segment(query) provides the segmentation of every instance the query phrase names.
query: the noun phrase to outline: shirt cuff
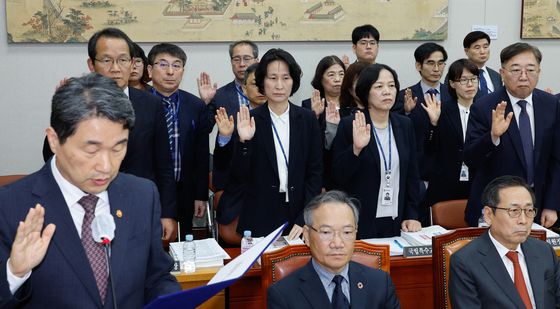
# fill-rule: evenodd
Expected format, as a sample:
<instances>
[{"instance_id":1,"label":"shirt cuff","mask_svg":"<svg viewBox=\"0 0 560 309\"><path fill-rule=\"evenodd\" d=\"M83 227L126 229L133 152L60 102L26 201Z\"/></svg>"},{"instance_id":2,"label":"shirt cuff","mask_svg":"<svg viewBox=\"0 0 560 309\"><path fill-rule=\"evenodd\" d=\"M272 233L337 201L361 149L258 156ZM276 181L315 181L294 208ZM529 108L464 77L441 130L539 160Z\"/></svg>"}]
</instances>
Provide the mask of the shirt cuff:
<instances>
[{"instance_id":1,"label":"shirt cuff","mask_svg":"<svg viewBox=\"0 0 560 309\"><path fill-rule=\"evenodd\" d=\"M223 147L230 142L231 138L231 134L230 136L226 136L218 135L218 145L221 147Z\"/></svg>"},{"instance_id":2,"label":"shirt cuff","mask_svg":"<svg viewBox=\"0 0 560 309\"><path fill-rule=\"evenodd\" d=\"M10 291L12 295L15 295L16 291L23 285L30 276L31 275L31 271L24 275L24 277L20 278L14 275L11 271L9 267L9 263L10 259L8 259L6 263L6 268L7 280L9 284Z\"/></svg>"}]
</instances>

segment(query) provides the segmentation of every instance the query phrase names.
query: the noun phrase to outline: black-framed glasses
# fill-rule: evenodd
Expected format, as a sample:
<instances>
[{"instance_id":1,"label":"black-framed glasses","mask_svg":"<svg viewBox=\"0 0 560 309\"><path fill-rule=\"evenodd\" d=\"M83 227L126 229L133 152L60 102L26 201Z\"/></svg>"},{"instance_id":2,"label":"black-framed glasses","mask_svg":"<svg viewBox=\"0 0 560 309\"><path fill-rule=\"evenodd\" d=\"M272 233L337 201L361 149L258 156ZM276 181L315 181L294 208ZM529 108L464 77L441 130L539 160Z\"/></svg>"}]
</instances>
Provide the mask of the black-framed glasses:
<instances>
[{"instance_id":1,"label":"black-framed glasses","mask_svg":"<svg viewBox=\"0 0 560 309\"><path fill-rule=\"evenodd\" d=\"M307 225L309 228L317 233L322 241L332 241L337 233L338 233L341 239L345 241L351 241L355 240L357 230L353 227L348 227L341 230L335 230L331 228L326 227L322 227L317 229L310 225Z\"/></svg>"},{"instance_id":2,"label":"black-framed glasses","mask_svg":"<svg viewBox=\"0 0 560 309\"><path fill-rule=\"evenodd\" d=\"M520 77L524 71L527 76L534 77L539 74L540 69L535 67L529 67L524 69L520 68L504 69L507 71L513 76L516 77Z\"/></svg>"},{"instance_id":3,"label":"black-framed glasses","mask_svg":"<svg viewBox=\"0 0 560 309\"><path fill-rule=\"evenodd\" d=\"M490 208L497 209L506 210L511 219L512 218L516 218L520 217L522 212L529 218L533 218L535 217L537 213L537 209L535 207L527 208L511 208L495 207L489 206Z\"/></svg>"},{"instance_id":4,"label":"black-framed glasses","mask_svg":"<svg viewBox=\"0 0 560 309\"><path fill-rule=\"evenodd\" d=\"M357 42L357 45L359 45L363 47L367 47L370 46L375 47L377 45L377 41L375 40L368 40L362 39Z\"/></svg>"},{"instance_id":5,"label":"black-framed glasses","mask_svg":"<svg viewBox=\"0 0 560 309\"><path fill-rule=\"evenodd\" d=\"M124 58L126 57L116 59L108 58L109 57L100 59L95 58L95 60L103 66L105 67L109 67L113 66L114 62L118 64L118 66L123 67L129 66L131 62L131 59L129 58Z\"/></svg>"},{"instance_id":6,"label":"black-framed glasses","mask_svg":"<svg viewBox=\"0 0 560 309\"><path fill-rule=\"evenodd\" d=\"M478 76L474 76L470 78L462 78L458 80L454 81L460 83L462 85L467 85L469 82L474 85L475 83L476 85L479 81L479 80Z\"/></svg>"},{"instance_id":7,"label":"black-framed glasses","mask_svg":"<svg viewBox=\"0 0 560 309\"><path fill-rule=\"evenodd\" d=\"M235 56L231 58L231 61L236 64L239 64L243 62L246 63L248 63L254 60L255 58L256 57L248 56Z\"/></svg>"}]
</instances>

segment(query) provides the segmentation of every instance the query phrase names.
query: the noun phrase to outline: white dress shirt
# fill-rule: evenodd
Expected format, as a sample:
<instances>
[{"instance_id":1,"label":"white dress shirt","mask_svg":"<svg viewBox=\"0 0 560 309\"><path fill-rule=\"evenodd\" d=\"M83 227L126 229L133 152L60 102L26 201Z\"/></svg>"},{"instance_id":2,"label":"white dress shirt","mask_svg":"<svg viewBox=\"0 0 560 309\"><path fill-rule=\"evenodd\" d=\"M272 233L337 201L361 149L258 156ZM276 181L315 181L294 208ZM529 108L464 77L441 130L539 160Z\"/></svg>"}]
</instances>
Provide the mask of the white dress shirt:
<instances>
[{"instance_id":1,"label":"white dress shirt","mask_svg":"<svg viewBox=\"0 0 560 309\"><path fill-rule=\"evenodd\" d=\"M79 237L81 238L82 224L85 213L83 207L78 202L80 199L88 194L84 192L64 178L61 174L56 165L56 155L54 155L51 161L51 169L56 183L60 189L67 206L68 206L72 219ZM6 262L7 278L11 293L14 294L25 282L31 274L31 272L27 273L24 277L20 278L15 276L10 270ZM99 199L96 206L95 213L96 216L101 213L111 214L107 190L95 195L100 198ZM46 207L45 212L50 211ZM49 222L45 222L45 224L49 224Z\"/></svg>"},{"instance_id":2,"label":"white dress shirt","mask_svg":"<svg viewBox=\"0 0 560 309\"><path fill-rule=\"evenodd\" d=\"M469 117L470 109L471 108L468 108L459 103L457 103L458 105L461 122L462 128L463 137L463 141L465 140L467 127Z\"/></svg>"},{"instance_id":3,"label":"white dress shirt","mask_svg":"<svg viewBox=\"0 0 560 309\"><path fill-rule=\"evenodd\" d=\"M391 130L391 164L390 168L391 172L391 177L389 186L392 188L392 205L383 205L382 203L384 198L383 189L386 185L385 164L382 151L375 140L375 136L372 132L371 140L376 144L380 159L380 184L377 203L376 218L390 217L394 220L398 216L399 204L400 165L400 159L393 130ZM389 162L389 125L384 129L375 128L378 137L383 148L384 155L388 166Z\"/></svg>"},{"instance_id":4,"label":"white dress shirt","mask_svg":"<svg viewBox=\"0 0 560 309\"><path fill-rule=\"evenodd\" d=\"M483 67L479 69L484 70L484 72L483 74L485 79L487 83L487 87L489 91L488 93L491 93L495 91L494 86L492 82L491 78L489 74L487 66L483 66ZM480 88L480 82L479 84L479 90Z\"/></svg>"},{"instance_id":5,"label":"white dress shirt","mask_svg":"<svg viewBox=\"0 0 560 309\"><path fill-rule=\"evenodd\" d=\"M280 115L277 115L269 108L270 115L272 123L276 129L278 136L276 134L274 128L271 128L273 136L275 148L279 178L279 192L288 192L288 167L285 161L289 162L290 136L290 128L289 115L290 107L288 103L288 107L284 113ZM286 193L286 203L288 200L288 196ZM278 139L279 136L280 142ZM282 150L283 147L284 153ZM285 153L286 159L284 156Z\"/></svg>"}]
</instances>

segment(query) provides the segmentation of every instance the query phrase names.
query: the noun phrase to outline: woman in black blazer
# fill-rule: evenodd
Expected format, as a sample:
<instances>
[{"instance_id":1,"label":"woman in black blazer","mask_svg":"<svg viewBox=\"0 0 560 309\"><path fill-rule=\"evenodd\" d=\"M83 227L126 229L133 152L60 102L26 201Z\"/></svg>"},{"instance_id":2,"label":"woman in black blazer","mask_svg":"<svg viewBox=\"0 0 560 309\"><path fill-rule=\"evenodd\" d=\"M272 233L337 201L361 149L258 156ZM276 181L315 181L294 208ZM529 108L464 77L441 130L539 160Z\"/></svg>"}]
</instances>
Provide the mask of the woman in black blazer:
<instances>
[{"instance_id":1,"label":"woman in black blazer","mask_svg":"<svg viewBox=\"0 0 560 309\"><path fill-rule=\"evenodd\" d=\"M468 198L474 171L464 164L463 153L463 148L470 108L478 89L478 83L479 69L475 64L466 59L459 59L449 66L447 83L451 100L442 102L440 110L433 98L426 98L427 106L423 106L430 118L431 126L426 137L424 149L425 151L426 163L429 167L428 172L428 179L429 183L423 207L428 208L440 201Z\"/></svg>"},{"instance_id":2,"label":"woman in black blazer","mask_svg":"<svg viewBox=\"0 0 560 309\"><path fill-rule=\"evenodd\" d=\"M361 102L367 102L367 111L364 113L357 111L354 117L346 117L340 122L333 146L333 177L337 186L359 200L361 204L357 239L398 236L401 228L405 231L419 231L421 226L417 219L419 181L414 130L409 118L390 112L399 89L398 77L395 71L386 65L380 64L373 64L364 69L359 75L355 92Z\"/></svg>"}]
</instances>

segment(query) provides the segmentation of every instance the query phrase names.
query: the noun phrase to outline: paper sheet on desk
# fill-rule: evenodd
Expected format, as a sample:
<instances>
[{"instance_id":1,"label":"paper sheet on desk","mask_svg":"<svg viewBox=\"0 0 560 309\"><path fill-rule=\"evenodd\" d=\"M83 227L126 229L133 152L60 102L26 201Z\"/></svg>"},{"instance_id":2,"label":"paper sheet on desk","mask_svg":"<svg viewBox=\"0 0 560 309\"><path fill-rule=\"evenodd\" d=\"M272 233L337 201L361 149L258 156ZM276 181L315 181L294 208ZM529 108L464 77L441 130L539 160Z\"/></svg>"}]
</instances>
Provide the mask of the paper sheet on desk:
<instances>
[{"instance_id":1,"label":"paper sheet on desk","mask_svg":"<svg viewBox=\"0 0 560 309\"><path fill-rule=\"evenodd\" d=\"M410 244L405 240L401 237L396 237L384 238L380 238L362 239L362 241L372 244L388 244L390 247L390 256L402 256L403 254L403 250L405 246L410 246Z\"/></svg>"},{"instance_id":2,"label":"paper sheet on desk","mask_svg":"<svg viewBox=\"0 0 560 309\"><path fill-rule=\"evenodd\" d=\"M194 240L196 247L196 261L200 260L231 259L231 258L223 248L218 244L216 240L212 238L207 238L209 239ZM170 244L170 249L175 260L183 261L183 246L184 242L174 242Z\"/></svg>"}]
</instances>

